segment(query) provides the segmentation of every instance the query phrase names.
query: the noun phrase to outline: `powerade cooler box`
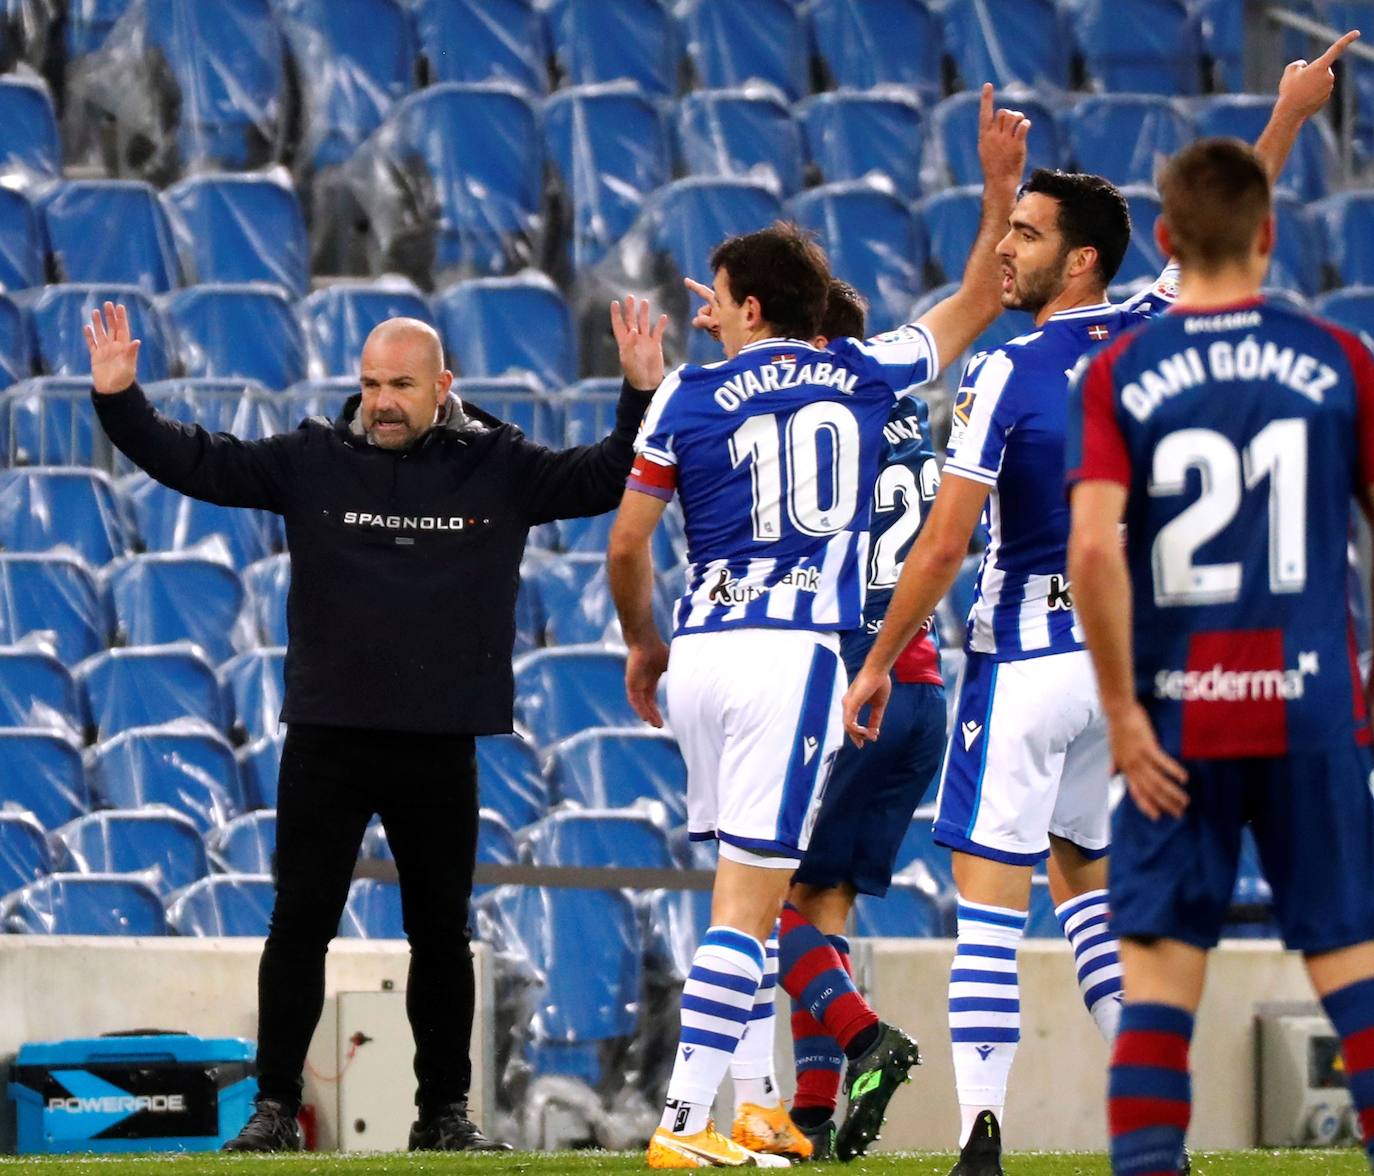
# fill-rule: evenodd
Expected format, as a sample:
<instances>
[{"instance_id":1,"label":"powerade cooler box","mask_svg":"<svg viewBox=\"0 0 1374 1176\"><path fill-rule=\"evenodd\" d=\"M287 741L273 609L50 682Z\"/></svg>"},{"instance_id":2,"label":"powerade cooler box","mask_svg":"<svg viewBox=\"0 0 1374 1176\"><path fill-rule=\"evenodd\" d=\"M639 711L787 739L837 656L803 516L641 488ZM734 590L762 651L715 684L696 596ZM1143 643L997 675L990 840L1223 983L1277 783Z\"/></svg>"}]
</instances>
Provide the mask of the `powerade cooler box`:
<instances>
[{"instance_id":1,"label":"powerade cooler box","mask_svg":"<svg viewBox=\"0 0 1374 1176\"><path fill-rule=\"evenodd\" d=\"M249 1118L256 1089L255 1043L239 1038L204 1039L182 1034L142 1034L26 1044L19 1049L8 1091L17 1111L17 1149L20 1154L89 1152L212 1151L237 1133Z\"/></svg>"}]
</instances>

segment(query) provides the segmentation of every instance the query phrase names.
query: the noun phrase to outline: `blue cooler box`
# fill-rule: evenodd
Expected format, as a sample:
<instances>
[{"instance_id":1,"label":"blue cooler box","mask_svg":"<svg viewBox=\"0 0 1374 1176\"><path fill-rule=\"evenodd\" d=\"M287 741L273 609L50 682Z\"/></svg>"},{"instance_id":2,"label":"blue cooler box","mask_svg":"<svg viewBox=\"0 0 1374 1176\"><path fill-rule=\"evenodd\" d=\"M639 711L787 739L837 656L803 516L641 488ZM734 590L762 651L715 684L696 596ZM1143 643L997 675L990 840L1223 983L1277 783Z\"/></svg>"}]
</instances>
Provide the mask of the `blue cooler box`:
<instances>
[{"instance_id":1,"label":"blue cooler box","mask_svg":"<svg viewBox=\"0 0 1374 1176\"><path fill-rule=\"evenodd\" d=\"M22 1045L14 1064L9 1093L17 1109L17 1151L22 1154L88 1152L213 1151L239 1131L250 1116L256 1088L255 1043L239 1038L204 1039L179 1033L104 1037Z\"/></svg>"}]
</instances>

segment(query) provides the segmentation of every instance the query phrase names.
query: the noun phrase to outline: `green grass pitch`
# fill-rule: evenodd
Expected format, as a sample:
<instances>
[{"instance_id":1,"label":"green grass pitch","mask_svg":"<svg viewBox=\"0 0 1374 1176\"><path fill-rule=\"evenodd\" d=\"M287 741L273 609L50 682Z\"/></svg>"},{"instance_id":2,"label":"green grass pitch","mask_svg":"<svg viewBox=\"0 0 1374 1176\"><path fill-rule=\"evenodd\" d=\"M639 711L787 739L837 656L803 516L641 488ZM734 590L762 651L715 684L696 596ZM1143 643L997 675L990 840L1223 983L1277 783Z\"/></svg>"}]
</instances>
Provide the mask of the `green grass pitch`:
<instances>
[{"instance_id":1,"label":"green grass pitch","mask_svg":"<svg viewBox=\"0 0 1374 1176\"><path fill-rule=\"evenodd\" d=\"M22 1171L28 1176L189 1176L212 1172L228 1176L490 1176L554 1176L558 1174L647 1172L641 1153L564 1152L560 1153L515 1153L467 1157L430 1154L316 1154L281 1156L204 1155L127 1157L0 1157L0 1176ZM1199 1153L1193 1156L1194 1176L1356 1176L1370 1171L1362 1153L1354 1149L1324 1151ZM848 1165L818 1165L813 1169L862 1176L947 1176L954 1155L896 1153L865 1158ZM1110 1176L1106 1158L1099 1154L1058 1154L1012 1153L1003 1160L1008 1176Z\"/></svg>"}]
</instances>

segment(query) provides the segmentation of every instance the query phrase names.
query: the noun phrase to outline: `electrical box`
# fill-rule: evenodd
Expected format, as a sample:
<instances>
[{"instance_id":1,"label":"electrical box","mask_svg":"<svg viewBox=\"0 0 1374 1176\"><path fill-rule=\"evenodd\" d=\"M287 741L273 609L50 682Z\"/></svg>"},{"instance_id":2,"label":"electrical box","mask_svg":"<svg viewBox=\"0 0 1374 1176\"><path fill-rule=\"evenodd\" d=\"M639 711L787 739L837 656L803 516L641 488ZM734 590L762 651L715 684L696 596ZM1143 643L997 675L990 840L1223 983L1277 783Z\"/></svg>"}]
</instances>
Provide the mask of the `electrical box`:
<instances>
[{"instance_id":1,"label":"electrical box","mask_svg":"<svg viewBox=\"0 0 1374 1176\"><path fill-rule=\"evenodd\" d=\"M1259 1145L1263 1147L1331 1147L1358 1143L1360 1133L1348 1089L1339 1039L1318 1004L1278 1002L1257 1006L1257 1068Z\"/></svg>"},{"instance_id":2,"label":"electrical box","mask_svg":"<svg viewBox=\"0 0 1374 1176\"><path fill-rule=\"evenodd\" d=\"M404 1151L408 1145L408 1132L416 1116L413 1062L414 1048L403 991L339 992L337 1030L339 1067L338 1096L338 1147L345 1151Z\"/></svg>"}]
</instances>

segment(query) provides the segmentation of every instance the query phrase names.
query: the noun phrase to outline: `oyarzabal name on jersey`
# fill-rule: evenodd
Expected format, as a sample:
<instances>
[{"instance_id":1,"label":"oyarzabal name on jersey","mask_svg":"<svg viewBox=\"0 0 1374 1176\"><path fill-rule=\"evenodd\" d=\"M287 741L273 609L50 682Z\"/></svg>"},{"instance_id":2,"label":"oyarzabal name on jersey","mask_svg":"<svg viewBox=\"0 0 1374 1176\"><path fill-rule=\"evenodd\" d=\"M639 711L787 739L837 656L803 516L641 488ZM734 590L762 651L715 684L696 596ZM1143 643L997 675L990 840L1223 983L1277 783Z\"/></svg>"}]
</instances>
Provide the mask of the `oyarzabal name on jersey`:
<instances>
[{"instance_id":1,"label":"oyarzabal name on jersey","mask_svg":"<svg viewBox=\"0 0 1374 1176\"><path fill-rule=\"evenodd\" d=\"M854 393L858 378L857 374L828 362L800 364L775 362L761 367L758 372L746 370L728 379L715 390L714 399L725 411L735 411L754 396L767 392L785 390L805 385L829 386L847 394Z\"/></svg>"},{"instance_id":2,"label":"oyarzabal name on jersey","mask_svg":"<svg viewBox=\"0 0 1374 1176\"><path fill-rule=\"evenodd\" d=\"M1238 343L1218 339L1203 350L1193 346L1168 357L1123 387L1120 393L1121 403L1138 422L1145 422L1162 403L1184 391L1202 385L1209 377L1218 383L1238 380L1274 380L1316 403L1321 403L1326 392L1337 383L1339 377L1335 370L1313 357L1272 341L1259 342L1254 336L1247 336Z\"/></svg>"},{"instance_id":3,"label":"oyarzabal name on jersey","mask_svg":"<svg viewBox=\"0 0 1374 1176\"><path fill-rule=\"evenodd\" d=\"M1158 700L1181 702L1236 702L1284 700L1291 701L1305 697L1305 677L1319 673L1319 658L1316 652L1299 653L1297 668L1245 670L1229 670L1218 664L1205 671L1196 670L1182 671L1162 670L1155 675L1155 696Z\"/></svg>"},{"instance_id":4,"label":"oyarzabal name on jersey","mask_svg":"<svg viewBox=\"0 0 1374 1176\"><path fill-rule=\"evenodd\" d=\"M166 1094L162 1095L114 1095L79 1097L52 1097L47 1100L47 1110L75 1113L130 1114L141 1112L160 1113L182 1113L186 1110L184 1094Z\"/></svg>"}]
</instances>

